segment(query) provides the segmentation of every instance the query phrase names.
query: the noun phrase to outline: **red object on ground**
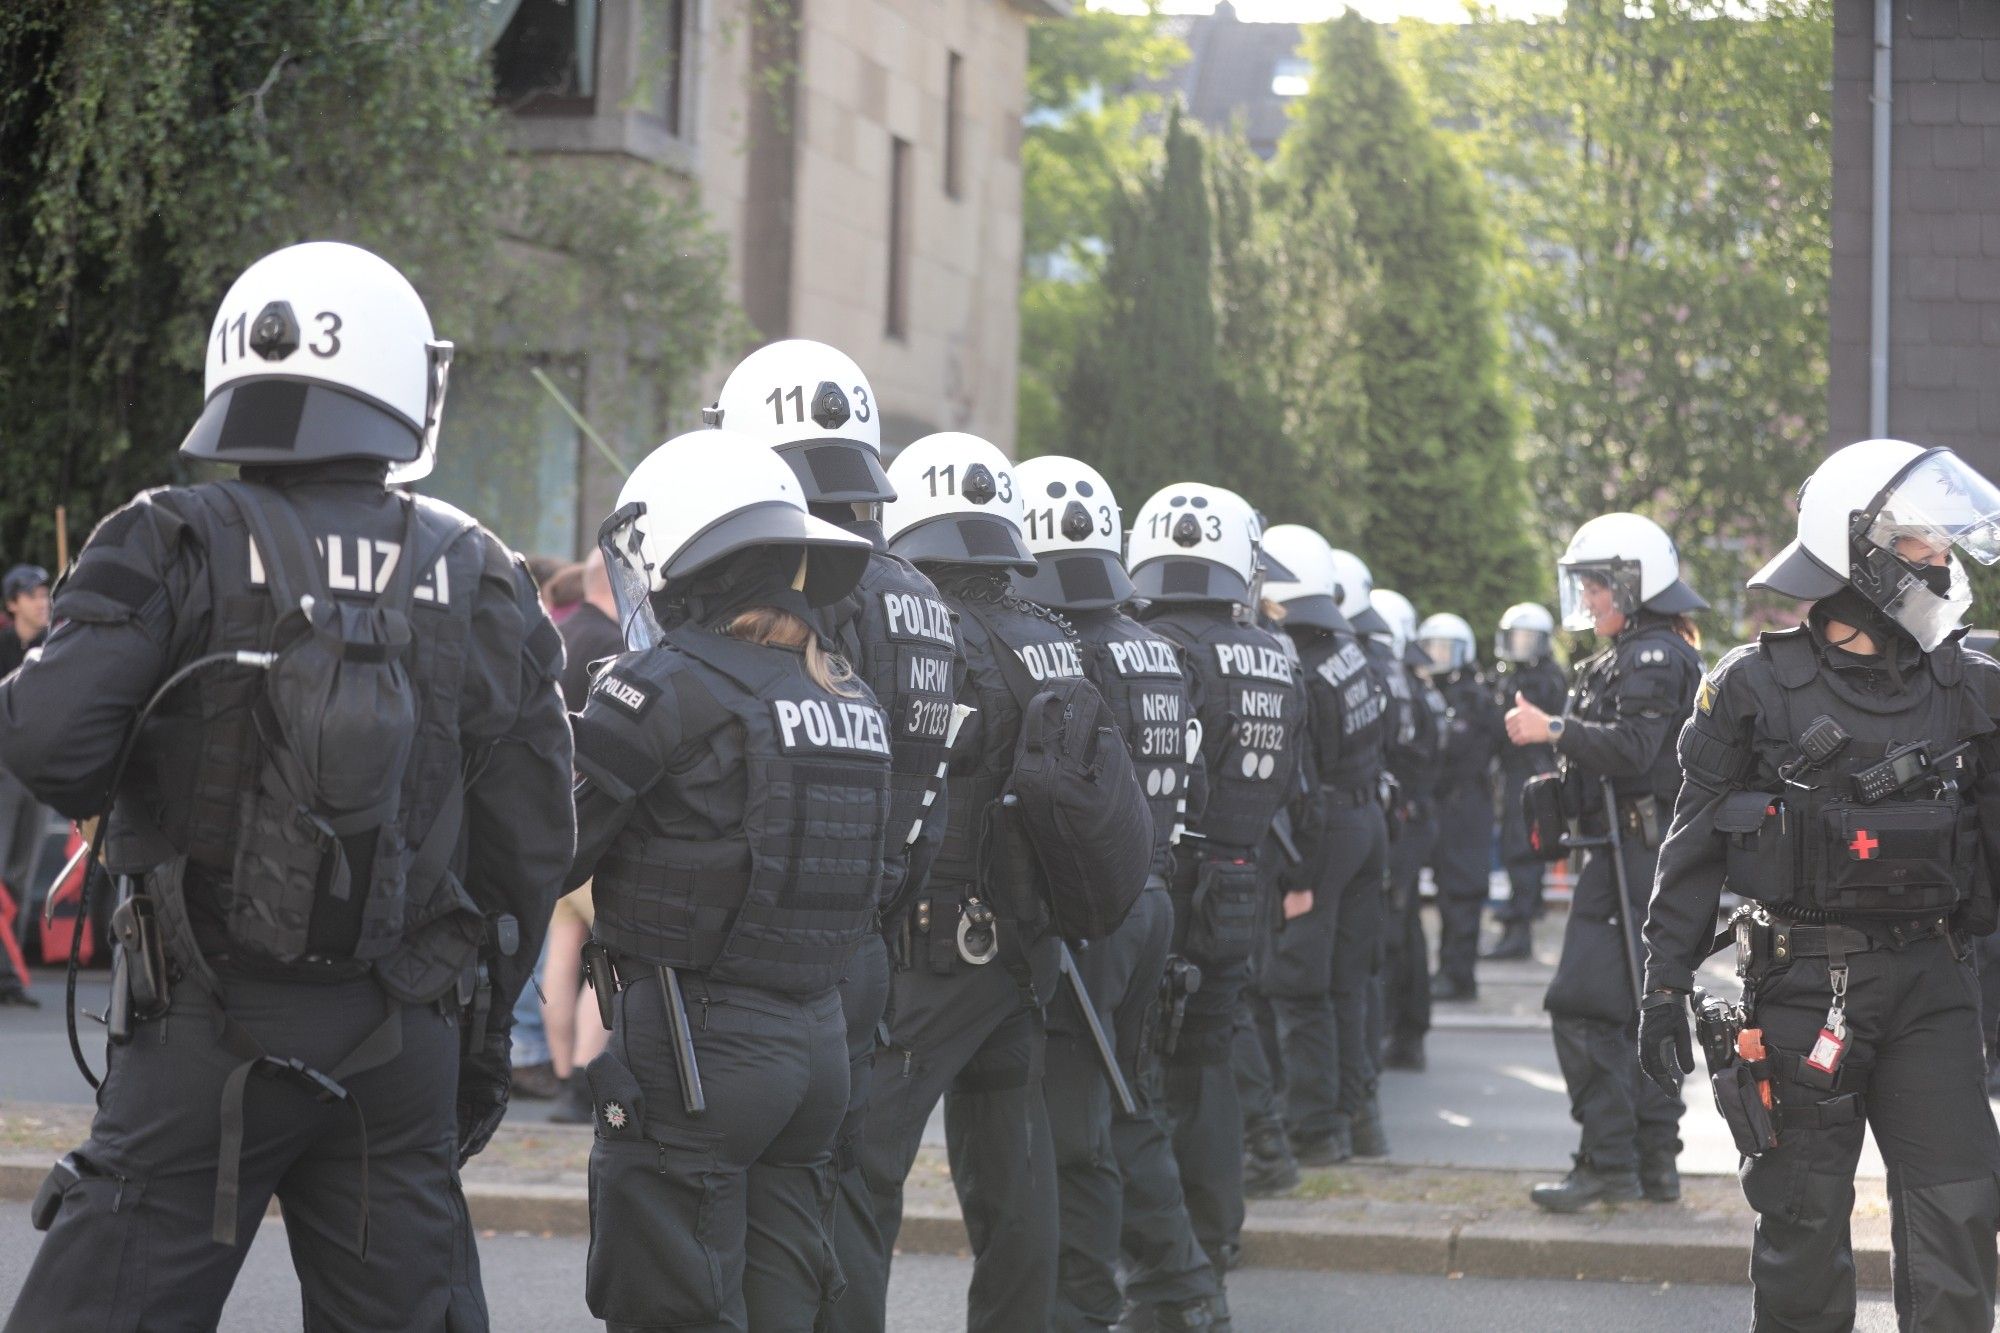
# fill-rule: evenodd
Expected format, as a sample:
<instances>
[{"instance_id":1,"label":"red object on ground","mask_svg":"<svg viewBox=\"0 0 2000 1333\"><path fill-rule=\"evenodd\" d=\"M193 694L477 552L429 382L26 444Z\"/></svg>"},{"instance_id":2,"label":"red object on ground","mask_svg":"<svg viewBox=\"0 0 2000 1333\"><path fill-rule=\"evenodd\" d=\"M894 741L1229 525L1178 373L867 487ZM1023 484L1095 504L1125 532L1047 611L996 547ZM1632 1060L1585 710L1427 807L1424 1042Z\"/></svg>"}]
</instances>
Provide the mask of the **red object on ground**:
<instances>
[{"instance_id":1,"label":"red object on ground","mask_svg":"<svg viewBox=\"0 0 2000 1333\"><path fill-rule=\"evenodd\" d=\"M5 958L23 990L31 985L31 977L20 947L15 925L19 909L14 896L4 882L0 882L0 945L4 945Z\"/></svg>"}]
</instances>

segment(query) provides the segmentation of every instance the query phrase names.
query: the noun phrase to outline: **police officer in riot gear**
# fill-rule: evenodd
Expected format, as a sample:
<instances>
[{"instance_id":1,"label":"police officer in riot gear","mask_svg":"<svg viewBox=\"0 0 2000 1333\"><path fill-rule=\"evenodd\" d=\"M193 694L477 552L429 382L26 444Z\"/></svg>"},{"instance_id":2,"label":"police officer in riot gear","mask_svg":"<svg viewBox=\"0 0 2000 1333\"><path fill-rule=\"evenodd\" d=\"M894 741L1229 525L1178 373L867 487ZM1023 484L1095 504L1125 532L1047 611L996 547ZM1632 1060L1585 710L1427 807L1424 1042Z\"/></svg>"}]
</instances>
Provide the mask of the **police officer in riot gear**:
<instances>
[{"instance_id":1,"label":"police officer in riot gear","mask_svg":"<svg viewBox=\"0 0 2000 1333\"><path fill-rule=\"evenodd\" d=\"M231 286L207 338L206 406L181 448L189 458L241 465L241 480L150 490L100 524L55 595L56 626L42 650L0 687L0 756L38 798L79 819L111 805L105 862L120 888L108 1066L89 1140L55 1167L33 1209L48 1234L7 1324L18 1331L128 1327L154 1316L213 1328L272 1196L282 1201L309 1324L344 1329L486 1326L457 1167L487 1142L507 1103L509 1011L534 961L573 842L569 733L556 685L562 647L518 558L460 512L388 488L430 471L451 345L436 340L420 297L390 264L354 246L311 242L265 256Z\"/></svg>"},{"instance_id":2,"label":"police officer in riot gear","mask_svg":"<svg viewBox=\"0 0 2000 1333\"><path fill-rule=\"evenodd\" d=\"M1278 1019L1287 1083L1287 1122L1294 1152L1305 1165L1330 1165L1354 1155L1386 1156L1387 1147L1376 1098L1377 1063L1368 1020L1385 908L1387 833L1381 794L1390 697L1354 630L1354 617L1371 626L1387 626L1369 604L1365 576L1351 556L1346 583L1339 582L1340 558L1317 532L1295 525L1278 525L1265 533L1265 543L1298 580L1267 584L1267 595L1285 608L1284 629L1296 645L1308 690L1308 732L1323 823L1321 856L1307 889L1288 898L1274 967L1262 983Z\"/></svg>"},{"instance_id":3,"label":"police officer in riot gear","mask_svg":"<svg viewBox=\"0 0 2000 1333\"><path fill-rule=\"evenodd\" d=\"M1510 741L1517 746L1550 744L1560 758L1562 813L1589 850L1574 892L1557 971L1545 997L1558 1057L1582 1140L1573 1169L1562 1183L1534 1186L1532 1200L1549 1211L1573 1213L1597 1201L1677 1199L1680 1101L1638 1078L1631 1038L1637 1015L1637 928L1657 859L1663 816L1679 780L1672 738L1692 707L1703 664L1684 632L1684 616L1707 605L1679 576L1678 552L1665 532L1643 516L1614 512L1580 526L1558 564L1565 628L1593 630L1606 647L1582 665L1562 717L1552 717L1521 696L1504 719Z\"/></svg>"},{"instance_id":4,"label":"police officer in riot gear","mask_svg":"<svg viewBox=\"0 0 2000 1333\"><path fill-rule=\"evenodd\" d=\"M1152 815L1155 854L1145 889L1122 925L1110 937L1076 949L1077 972L1112 1049L1133 1108L1120 1105L1072 984L1062 987L1048 1009L1049 1040L1044 1089L1054 1138L1061 1203L1061 1247L1057 1298L1049 1326L1076 1331L1108 1328L1123 1312L1118 1277L1121 1221L1135 1243L1133 1303L1152 1308L1161 1328L1213 1327L1221 1287L1192 1232L1168 1136L1156 1113L1158 998L1173 930L1173 909L1167 886L1188 796L1187 733L1191 712L1177 647L1119 610L1135 592L1120 557L1124 533L1118 501L1102 475L1077 459L1039 455L1018 466L1027 544L1038 560L1034 573L1015 577L1021 593L1068 616L1082 647L1086 672L1113 710L1144 785Z\"/></svg>"},{"instance_id":5,"label":"police officer in riot gear","mask_svg":"<svg viewBox=\"0 0 2000 1333\"><path fill-rule=\"evenodd\" d=\"M1474 633L1463 618L1448 612L1429 616L1417 631L1417 645L1429 661L1429 676L1448 709L1442 731L1442 761L1437 790L1438 835L1430 861L1437 886L1440 921L1437 993L1450 999L1476 994L1474 972L1482 908L1488 895L1493 851L1493 795L1489 777L1495 757L1507 744L1502 712L1495 704L1491 686L1478 669Z\"/></svg>"},{"instance_id":6,"label":"police officer in riot gear","mask_svg":"<svg viewBox=\"0 0 2000 1333\"><path fill-rule=\"evenodd\" d=\"M1835 452L1811 476L1800 495L1798 536L1747 585L1814 602L1806 623L1730 653L1703 682L1678 746L1684 774L1646 927L1647 967L1640 1058L1651 1079L1670 1090L1691 1067L1686 999L1711 940L1722 888L1750 899L1731 919L1746 986L1740 1013L1704 1002L1704 1043L1736 1048L1738 1060L1709 1059L1718 1099L1745 1154L1743 1192L1758 1216L1751 1263L1757 1329L1847 1329L1855 1320L1855 1271L1847 1227L1865 1121L1888 1163L1899 1327L1986 1330L1993 1326L2000 1183L2000 1142L1984 1088L1980 1011L1968 937L1993 931L1997 914L1990 870L2000 849L2000 665L1959 643L1970 594L1954 546L1988 565L2000 560L2000 492L1948 450L1870 439Z\"/></svg>"},{"instance_id":7,"label":"police officer in riot gear","mask_svg":"<svg viewBox=\"0 0 2000 1333\"><path fill-rule=\"evenodd\" d=\"M1515 746L1502 744L1499 823L1501 859L1510 882L1510 897L1493 912L1502 933L1480 957L1496 960L1528 959L1532 952L1532 928L1541 911L1546 862L1529 847L1521 805L1522 789L1530 777L1555 770L1555 754L1548 745ZM1494 640L1495 667L1494 696L1501 713L1512 706L1517 692L1546 714L1559 714L1568 691L1568 681L1552 654L1553 620L1544 606L1519 602L1501 616Z\"/></svg>"},{"instance_id":8,"label":"police officer in riot gear","mask_svg":"<svg viewBox=\"0 0 2000 1333\"><path fill-rule=\"evenodd\" d=\"M839 1288L826 1211L834 1188L832 1154L847 1094L846 1036L837 979L874 922L890 798L889 723L873 696L821 643L810 612L850 593L866 561L870 543L810 516L792 470L751 440L703 430L666 442L633 471L599 534L631 650L601 669L575 725L579 843L567 884L592 879L596 913L585 962L611 1032L607 1048L586 1070L595 1110L587 1303L613 1329L809 1329Z\"/></svg>"},{"instance_id":9,"label":"police officer in riot gear","mask_svg":"<svg viewBox=\"0 0 2000 1333\"><path fill-rule=\"evenodd\" d=\"M931 581L907 560L887 550L878 508L895 493L880 465L880 411L869 382L852 360L828 345L806 340L784 340L750 353L723 385L708 423L764 441L792 466L812 515L867 539L873 549L854 592L817 612L821 625L891 717L891 804L879 909L881 921L894 921L923 886L943 832L949 793L938 775L953 705L964 671L954 620ZM849 1045L850 1075L848 1106L836 1150L836 1171L850 1205L834 1211L835 1226L864 1224L873 1217L854 1151L868 1099L877 1038L889 997L890 967L886 942L878 928L863 939L841 975L841 991Z\"/></svg>"},{"instance_id":10,"label":"police officer in riot gear","mask_svg":"<svg viewBox=\"0 0 2000 1333\"><path fill-rule=\"evenodd\" d=\"M1414 606L1398 591L1376 588L1369 593L1371 606L1389 626L1388 634L1371 636L1389 647L1381 668L1393 704L1385 760L1399 787L1400 808L1388 813L1396 831L1388 849L1389 903L1385 929L1379 1030L1371 1030L1370 1039L1382 1048L1382 1066L1414 1070L1425 1067L1424 1040L1431 1024L1431 979L1418 895L1421 874L1439 834L1436 797L1447 705L1428 677L1429 659L1422 657L1415 643L1419 623Z\"/></svg>"},{"instance_id":11,"label":"police officer in riot gear","mask_svg":"<svg viewBox=\"0 0 2000 1333\"><path fill-rule=\"evenodd\" d=\"M1258 856L1274 817L1290 798L1302 726L1294 663L1275 636L1249 622L1250 598L1258 570L1257 521L1247 502L1230 490L1194 483L1176 483L1152 495L1137 515L1127 556L1133 584L1147 604L1140 621L1178 646L1195 719L1201 724L1197 806L1191 801L1187 836L1175 852L1169 889L1174 909L1170 986L1162 996L1163 1109L1196 1238L1219 1276L1243 1217L1242 1111L1230 1063L1234 1024L1253 949L1266 918ZM1142 1185L1127 1184L1126 1249L1136 1257L1134 1290L1144 1290L1151 1266L1134 1200ZM1164 1303L1139 1308L1138 1317L1163 1327L1201 1327L1197 1319Z\"/></svg>"},{"instance_id":12,"label":"police officer in riot gear","mask_svg":"<svg viewBox=\"0 0 2000 1333\"><path fill-rule=\"evenodd\" d=\"M867 1196L841 1199L840 1207L868 1211L835 1227L848 1291L831 1313L835 1330L880 1330L884 1323L890 1259L901 1220L903 1183L915 1160L930 1112L943 1097L953 1177L975 1250L967 1326L975 1330L1042 1329L1056 1290L1058 1207L1052 1144L1040 1085L1045 1047L1043 1010L1057 984L1059 947L1034 869L1008 853L1013 842L997 834L1022 716L1000 654L1009 654L1037 680L1083 676L1082 650L1064 619L1015 593L1008 573L1033 568L1034 558L1022 541L1022 499L1012 465L990 442L951 431L919 439L898 456L889 472L897 496L883 512L891 552L910 560L932 579L959 627L968 672L959 696L971 711L949 752L950 812L927 885L886 923L895 969L887 1042L877 1052L857 1157Z\"/></svg>"}]
</instances>

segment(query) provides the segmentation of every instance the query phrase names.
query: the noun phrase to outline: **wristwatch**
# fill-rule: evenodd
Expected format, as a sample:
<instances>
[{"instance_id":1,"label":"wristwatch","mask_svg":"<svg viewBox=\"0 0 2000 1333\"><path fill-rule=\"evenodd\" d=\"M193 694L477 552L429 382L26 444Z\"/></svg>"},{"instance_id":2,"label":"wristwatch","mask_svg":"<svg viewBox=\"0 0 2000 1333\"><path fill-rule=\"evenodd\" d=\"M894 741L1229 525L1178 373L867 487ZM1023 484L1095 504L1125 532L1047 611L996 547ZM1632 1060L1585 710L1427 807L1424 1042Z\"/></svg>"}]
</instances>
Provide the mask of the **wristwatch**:
<instances>
[{"instance_id":1,"label":"wristwatch","mask_svg":"<svg viewBox=\"0 0 2000 1333\"><path fill-rule=\"evenodd\" d=\"M1547 724L1550 742L1554 742L1559 740L1566 728L1566 720L1561 717L1551 717Z\"/></svg>"}]
</instances>

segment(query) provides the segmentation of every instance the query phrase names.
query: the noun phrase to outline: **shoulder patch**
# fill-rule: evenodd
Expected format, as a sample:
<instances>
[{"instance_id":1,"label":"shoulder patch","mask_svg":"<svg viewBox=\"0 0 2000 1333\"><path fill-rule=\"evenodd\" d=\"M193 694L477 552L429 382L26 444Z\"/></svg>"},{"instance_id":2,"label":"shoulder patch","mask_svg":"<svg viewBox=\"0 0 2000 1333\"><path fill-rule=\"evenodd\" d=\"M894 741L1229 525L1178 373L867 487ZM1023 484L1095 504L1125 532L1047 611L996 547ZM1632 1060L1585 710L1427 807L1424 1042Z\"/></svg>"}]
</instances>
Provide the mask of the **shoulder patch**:
<instances>
[{"instance_id":1,"label":"shoulder patch","mask_svg":"<svg viewBox=\"0 0 2000 1333\"><path fill-rule=\"evenodd\" d=\"M1700 681L1695 702L1697 711L1705 715L1712 713L1715 704L1716 690L1712 677L1705 675Z\"/></svg>"},{"instance_id":2,"label":"shoulder patch","mask_svg":"<svg viewBox=\"0 0 2000 1333\"><path fill-rule=\"evenodd\" d=\"M642 717L658 697L660 690L656 684L629 675L613 666L600 672L592 684L592 693L636 720Z\"/></svg>"}]
</instances>

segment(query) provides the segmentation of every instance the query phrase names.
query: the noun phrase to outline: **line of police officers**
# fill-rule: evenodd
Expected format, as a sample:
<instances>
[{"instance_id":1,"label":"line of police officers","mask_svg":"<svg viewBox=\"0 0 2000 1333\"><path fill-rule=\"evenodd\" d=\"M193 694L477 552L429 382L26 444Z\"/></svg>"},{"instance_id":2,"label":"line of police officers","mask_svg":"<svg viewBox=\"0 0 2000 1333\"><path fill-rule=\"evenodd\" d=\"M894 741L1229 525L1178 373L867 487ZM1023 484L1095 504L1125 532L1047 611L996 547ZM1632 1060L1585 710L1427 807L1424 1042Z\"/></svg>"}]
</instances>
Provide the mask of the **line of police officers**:
<instances>
[{"instance_id":1,"label":"line of police officers","mask_svg":"<svg viewBox=\"0 0 2000 1333\"><path fill-rule=\"evenodd\" d=\"M2000 1176L1965 935L1992 930L2000 667L1956 643L1968 593L1952 547L2000 559L2000 494L1948 452L1874 440L1834 455L1803 493L1799 540L1751 583L1817 602L1808 624L1734 653L1704 681L1672 540L1635 514L1585 524L1560 561L1565 625L1605 643L1561 700L1545 611L1511 608L1497 638L1505 723L1460 617L1426 619L1310 528L1265 525L1234 492L1181 482L1149 498L1130 527L1103 476L1073 458L1011 462L977 436L933 434L881 468L879 406L858 366L820 343L774 343L732 372L703 431L668 441L635 469L599 534L629 651L600 666L583 711L566 720L555 686L562 652L518 558L457 511L397 489L429 470L450 356L402 275L364 250L315 242L260 260L228 292L207 346L207 402L182 452L240 467L240 480L150 491L102 523L60 586L48 645L0 687L0 757L44 801L101 825L121 956L93 1133L55 1168L33 1210L43 1244L8 1329L213 1325L270 1198L282 1202L310 1328L484 1328L487 1318L458 1173L505 1113L508 1023L558 891L591 879L598 912L585 963L612 1037L587 1072L595 1117L587 1303L613 1329L880 1329L905 1180L939 1100L975 1262L966 1321L974 1329L1223 1328L1246 1194L1282 1191L1307 1164L1386 1154L1378 1066L1421 1067L1430 999L1468 997L1493 841L1489 764L1522 781L1555 768L1550 819L1505 812L1501 851L1517 893L1492 957L1523 956L1545 858L1588 847L1548 1005L1582 1143L1571 1176L1534 1194L1545 1208L1677 1195L1678 1076L1693 1067L1686 1004L1727 886L1746 998L1702 1029L1719 1095L1737 1050L1760 1328L1846 1328L1855 1298L1844 1221L1863 1121L1877 1127L1897 1212L1898 1308L1907 1327L1989 1327ZM1150 864L1131 910L1105 938L1065 941L1006 813L1028 692L1057 677L1090 681L1117 719L1153 822ZM1440 890L1440 971L1430 978L1414 889L1427 864Z\"/></svg>"}]
</instances>

